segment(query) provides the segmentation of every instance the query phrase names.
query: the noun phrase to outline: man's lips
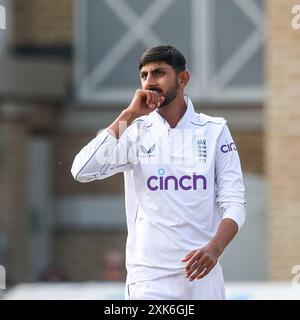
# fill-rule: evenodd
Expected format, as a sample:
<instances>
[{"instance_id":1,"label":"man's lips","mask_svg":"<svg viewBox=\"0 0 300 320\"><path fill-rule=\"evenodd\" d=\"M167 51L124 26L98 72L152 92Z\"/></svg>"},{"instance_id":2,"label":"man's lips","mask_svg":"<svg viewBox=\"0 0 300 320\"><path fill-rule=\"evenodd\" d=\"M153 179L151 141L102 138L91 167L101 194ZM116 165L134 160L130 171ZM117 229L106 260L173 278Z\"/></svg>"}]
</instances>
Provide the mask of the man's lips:
<instances>
[{"instance_id":1,"label":"man's lips","mask_svg":"<svg viewBox=\"0 0 300 320\"><path fill-rule=\"evenodd\" d=\"M157 92L158 93L162 93L162 90L158 88L149 88L148 90Z\"/></svg>"}]
</instances>

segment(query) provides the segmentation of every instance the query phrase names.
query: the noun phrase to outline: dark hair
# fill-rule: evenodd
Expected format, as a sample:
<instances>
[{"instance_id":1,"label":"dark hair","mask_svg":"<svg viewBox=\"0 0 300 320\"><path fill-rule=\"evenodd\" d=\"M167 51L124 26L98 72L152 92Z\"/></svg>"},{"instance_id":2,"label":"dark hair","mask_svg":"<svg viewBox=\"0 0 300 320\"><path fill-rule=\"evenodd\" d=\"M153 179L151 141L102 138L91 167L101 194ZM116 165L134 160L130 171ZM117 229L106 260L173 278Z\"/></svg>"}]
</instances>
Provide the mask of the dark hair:
<instances>
[{"instance_id":1,"label":"dark hair","mask_svg":"<svg viewBox=\"0 0 300 320\"><path fill-rule=\"evenodd\" d=\"M151 48L145 51L141 57L139 63L139 71L145 65L151 62L159 61L164 62L170 65L178 72L182 71L186 69L186 61L183 55L174 47L167 45L169 46L159 46Z\"/></svg>"}]
</instances>

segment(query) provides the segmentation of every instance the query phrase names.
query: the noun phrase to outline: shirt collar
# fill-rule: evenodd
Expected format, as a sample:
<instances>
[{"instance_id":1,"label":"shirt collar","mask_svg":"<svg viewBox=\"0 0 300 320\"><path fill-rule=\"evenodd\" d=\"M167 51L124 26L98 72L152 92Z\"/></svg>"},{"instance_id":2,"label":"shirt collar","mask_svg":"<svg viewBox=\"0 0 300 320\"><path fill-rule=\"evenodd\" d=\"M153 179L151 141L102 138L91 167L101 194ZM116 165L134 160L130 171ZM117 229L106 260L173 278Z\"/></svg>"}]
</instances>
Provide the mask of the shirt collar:
<instances>
[{"instance_id":1,"label":"shirt collar","mask_svg":"<svg viewBox=\"0 0 300 320\"><path fill-rule=\"evenodd\" d=\"M186 111L182 117L179 121L177 125L174 129L182 129L188 127L193 120L195 115L195 110L192 102L188 95L185 94L184 97L187 107ZM164 127L170 129L170 126L166 120L159 114L157 110L156 110L150 114L153 118L154 122L157 123L157 122Z\"/></svg>"}]
</instances>

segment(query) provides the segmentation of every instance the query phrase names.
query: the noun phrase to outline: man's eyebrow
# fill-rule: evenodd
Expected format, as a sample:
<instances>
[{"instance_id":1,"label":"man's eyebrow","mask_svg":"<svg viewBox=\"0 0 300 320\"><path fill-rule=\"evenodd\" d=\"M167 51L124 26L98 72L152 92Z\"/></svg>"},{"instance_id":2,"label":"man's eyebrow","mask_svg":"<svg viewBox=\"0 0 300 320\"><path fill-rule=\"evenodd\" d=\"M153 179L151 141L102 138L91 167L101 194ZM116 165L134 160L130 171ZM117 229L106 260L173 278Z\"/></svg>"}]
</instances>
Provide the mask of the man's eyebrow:
<instances>
[{"instance_id":1,"label":"man's eyebrow","mask_svg":"<svg viewBox=\"0 0 300 320\"><path fill-rule=\"evenodd\" d=\"M144 74L149 72L152 73L158 71L167 71L167 68L163 67L156 67L158 68L154 68L153 70L148 71L144 70L143 72L143 69L140 73L140 74Z\"/></svg>"}]
</instances>

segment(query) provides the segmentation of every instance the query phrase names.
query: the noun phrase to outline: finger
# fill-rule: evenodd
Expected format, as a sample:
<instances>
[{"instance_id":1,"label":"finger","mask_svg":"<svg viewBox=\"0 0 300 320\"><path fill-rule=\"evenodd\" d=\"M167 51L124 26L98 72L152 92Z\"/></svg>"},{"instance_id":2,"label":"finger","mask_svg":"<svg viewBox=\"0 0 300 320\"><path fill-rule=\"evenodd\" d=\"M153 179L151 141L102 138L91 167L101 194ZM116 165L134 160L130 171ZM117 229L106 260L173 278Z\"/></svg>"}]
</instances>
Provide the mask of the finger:
<instances>
[{"instance_id":1,"label":"finger","mask_svg":"<svg viewBox=\"0 0 300 320\"><path fill-rule=\"evenodd\" d=\"M152 91L151 92L151 98L150 107L152 108L156 108L157 104L156 94L157 94L156 92Z\"/></svg>"},{"instance_id":2,"label":"finger","mask_svg":"<svg viewBox=\"0 0 300 320\"><path fill-rule=\"evenodd\" d=\"M198 264L197 261L188 269L190 270L186 270L185 268L185 277L188 278L189 278L192 273L198 268Z\"/></svg>"},{"instance_id":3,"label":"finger","mask_svg":"<svg viewBox=\"0 0 300 320\"><path fill-rule=\"evenodd\" d=\"M161 96L159 94L158 97L157 107L161 107L160 106L162 102Z\"/></svg>"},{"instance_id":4,"label":"finger","mask_svg":"<svg viewBox=\"0 0 300 320\"><path fill-rule=\"evenodd\" d=\"M165 97L159 94L158 97L158 99L159 101L158 100L159 106L165 101Z\"/></svg>"},{"instance_id":5,"label":"finger","mask_svg":"<svg viewBox=\"0 0 300 320\"><path fill-rule=\"evenodd\" d=\"M146 105L149 106L150 106L152 98L152 96L151 91L148 90L146 91L145 92L147 98L146 101Z\"/></svg>"},{"instance_id":6,"label":"finger","mask_svg":"<svg viewBox=\"0 0 300 320\"><path fill-rule=\"evenodd\" d=\"M157 108L160 104L160 94L156 92L155 93L155 102Z\"/></svg>"},{"instance_id":7,"label":"finger","mask_svg":"<svg viewBox=\"0 0 300 320\"><path fill-rule=\"evenodd\" d=\"M199 266L199 268L191 275L190 279L193 280L202 274L206 270L210 267L210 265L208 262L207 264Z\"/></svg>"},{"instance_id":8,"label":"finger","mask_svg":"<svg viewBox=\"0 0 300 320\"><path fill-rule=\"evenodd\" d=\"M188 263L186 267L185 268L187 272L190 268L195 262L197 260L201 257L202 257L203 253L201 250L197 250L191 258Z\"/></svg>"},{"instance_id":9,"label":"finger","mask_svg":"<svg viewBox=\"0 0 300 320\"><path fill-rule=\"evenodd\" d=\"M156 93L157 99L156 103L156 107L159 108L162 104L165 99L165 97L159 95L159 93Z\"/></svg>"},{"instance_id":10,"label":"finger","mask_svg":"<svg viewBox=\"0 0 300 320\"><path fill-rule=\"evenodd\" d=\"M196 279L200 279L200 278L205 276L207 271L209 272L211 267L211 263L206 263L206 264L199 267L189 278L190 281L192 281Z\"/></svg>"},{"instance_id":11,"label":"finger","mask_svg":"<svg viewBox=\"0 0 300 320\"><path fill-rule=\"evenodd\" d=\"M152 107L153 95L153 94L150 90L149 92L149 101L148 106L151 107Z\"/></svg>"},{"instance_id":12,"label":"finger","mask_svg":"<svg viewBox=\"0 0 300 320\"><path fill-rule=\"evenodd\" d=\"M204 265L208 263L213 263L213 262L210 257L211 256L209 256L205 254L203 254L203 255L198 261L199 266L202 265Z\"/></svg>"},{"instance_id":13,"label":"finger","mask_svg":"<svg viewBox=\"0 0 300 320\"><path fill-rule=\"evenodd\" d=\"M151 90L149 90L150 94L151 94L151 98L150 105L156 105L156 92Z\"/></svg>"},{"instance_id":14,"label":"finger","mask_svg":"<svg viewBox=\"0 0 300 320\"><path fill-rule=\"evenodd\" d=\"M203 274L207 269L208 268L202 268L204 267L197 269L188 279L189 281L193 281Z\"/></svg>"},{"instance_id":15,"label":"finger","mask_svg":"<svg viewBox=\"0 0 300 320\"><path fill-rule=\"evenodd\" d=\"M189 270L187 271L186 272L186 276L189 277L195 274L194 273L194 272L201 269L202 267L202 269L206 267L210 262L208 257L205 257L204 259L197 260L197 262L193 264ZM201 260L201 262L199 261Z\"/></svg>"},{"instance_id":16,"label":"finger","mask_svg":"<svg viewBox=\"0 0 300 320\"><path fill-rule=\"evenodd\" d=\"M164 102L165 98L164 96L160 96L159 99L159 106Z\"/></svg>"},{"instance_id":17,"label":"finger","mask_svg":"<svg viewBox=\"0 0 300 320\"><path fill-rule=\"evenodd\" d=\"M184 262L190 259L197 250L194 250L192 251L185 256L181 261Z\"/></svg>"},{"instance_id":18,"label":"finger","mask_svg":"<svg viewBox=\"0 0 300 320\"><path fill-rule=\"evenodd\" d=\"M199 275L198 276L196 279L198 280L205 277L212 269L214 267L212 266L207 268L203 271L205 272L203 272Z\"/></svg>"},{"instance_id":19,"label":"finger","mask_svg":"<svg viewBox=\"0 0 300 320\"><path fill-rule=\"evenodd\" d=\"M203 261L198 260L194 263L188 271L186 271L186 277L189 277L194 274L194 272L202 268L202 269L206 267L208 265L209 261L208 257L203 258L205 259L200 259Z\"/></svg>"}]
</instances>

